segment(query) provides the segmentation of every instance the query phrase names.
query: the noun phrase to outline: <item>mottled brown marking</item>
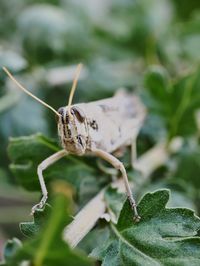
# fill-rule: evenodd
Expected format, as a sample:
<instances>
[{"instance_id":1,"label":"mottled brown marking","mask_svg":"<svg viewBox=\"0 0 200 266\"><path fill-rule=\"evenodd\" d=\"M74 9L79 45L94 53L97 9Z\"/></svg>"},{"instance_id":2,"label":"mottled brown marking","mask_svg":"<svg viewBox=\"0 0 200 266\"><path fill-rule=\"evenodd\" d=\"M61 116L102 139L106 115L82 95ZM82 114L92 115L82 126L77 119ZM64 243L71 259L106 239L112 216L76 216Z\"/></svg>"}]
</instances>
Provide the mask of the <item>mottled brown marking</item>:
<instances>
[{"instance_id":1,"label":"mottled brown marking","mask_svg":"<svg viewBox=\"0 0 200 266\"><path fill-rule=\"evenodd\" d=\"M98 125L96 121L94 120L92 120L89 124L91 128L92 128L97 131L98 129Z\"/></svg>"}]
</instances>

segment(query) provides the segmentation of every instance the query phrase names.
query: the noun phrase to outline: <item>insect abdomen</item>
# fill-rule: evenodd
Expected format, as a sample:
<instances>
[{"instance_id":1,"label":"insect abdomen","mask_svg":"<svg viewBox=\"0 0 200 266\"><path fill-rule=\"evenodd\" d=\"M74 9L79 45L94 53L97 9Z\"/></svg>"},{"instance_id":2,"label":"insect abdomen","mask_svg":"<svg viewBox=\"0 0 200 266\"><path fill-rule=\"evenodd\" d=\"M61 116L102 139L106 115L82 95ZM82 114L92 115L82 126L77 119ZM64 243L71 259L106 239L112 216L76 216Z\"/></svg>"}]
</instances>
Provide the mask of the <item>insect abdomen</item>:
<instances>
[{"instance_id":1,"label":"insect abdomen","mask_svg":"<svg viewBox=\"0 0 200 266\"><path fill-rule=\"evenodd\" d=\"M89 140L90 146L93 145L98 148L102 149L108 152L112 152L124 145L130 144L137 134L143 121L145 117L145 110L143 105L137 96L125 92L110 98L94 102L79 105L84 112L87 118L89 134Z\"/></svg>"}]
</instances>

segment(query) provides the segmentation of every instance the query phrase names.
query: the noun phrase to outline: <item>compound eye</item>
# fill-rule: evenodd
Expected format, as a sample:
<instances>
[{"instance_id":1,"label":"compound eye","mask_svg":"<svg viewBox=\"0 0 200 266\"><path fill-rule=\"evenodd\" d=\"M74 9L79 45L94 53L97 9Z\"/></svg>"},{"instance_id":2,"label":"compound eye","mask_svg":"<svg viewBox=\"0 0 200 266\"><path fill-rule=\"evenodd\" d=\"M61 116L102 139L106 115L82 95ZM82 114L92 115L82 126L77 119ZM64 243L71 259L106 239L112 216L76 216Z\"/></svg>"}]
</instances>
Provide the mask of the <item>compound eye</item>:
<instances>
[{"instance_id":1,"label":"compound eye","mask_svg":"<svg viewBox=\"0 0 200 266\"><path fill-rule=\"evenodd\" d=\"M83 111L78 107L77 106L73 106L72 109L75 115L79 122L83 123L85 119L85 115Z\"/></svg>"}]
</instances>

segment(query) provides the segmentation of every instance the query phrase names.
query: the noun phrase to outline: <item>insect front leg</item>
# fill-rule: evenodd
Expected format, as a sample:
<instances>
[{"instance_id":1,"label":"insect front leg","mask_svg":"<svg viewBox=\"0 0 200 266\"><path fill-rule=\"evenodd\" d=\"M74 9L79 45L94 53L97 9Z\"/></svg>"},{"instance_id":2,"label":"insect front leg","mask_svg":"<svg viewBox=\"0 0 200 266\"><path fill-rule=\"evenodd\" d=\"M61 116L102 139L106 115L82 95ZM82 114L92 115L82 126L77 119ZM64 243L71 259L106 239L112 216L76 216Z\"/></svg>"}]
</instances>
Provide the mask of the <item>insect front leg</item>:
<instances>
[{"instance_id":1,"label":"insect front leg","mask_svg":"<svg viewBox=\"0 0 200 266\"><path fill-rule=\"evenodd\" d=\"M40 202L34 206L32 208L31 214L34 214L35 210L39 208L40 209L42 209L44 206L48 197L48 192L45 183L43 175L43 170L44 170L57 161L68 154L66 150L62 150L58 152L57 152L49 157L43 161L38 165L37 172L41 188L42 194L42 198Z\"/></svg>"},{"instance_id":2,"label":"insect front leg","mask_svg":"<svg viewBox=\"0 0 200 266\"><path fill-rule=\"evenodd\" d=\"M128 180L127 174L124 166L122 162L120 162L117 158L110 154L102 150L98 149L93 149L92 152L95 155L100 157L110 163L115 168L121 172L125 186L127 195L131 206L133 210L134 214L134 221L138 222L140 220L140 216L139 216L137 211L135 199L133 197L132 193Z\"/></svg>"}]
</instances>

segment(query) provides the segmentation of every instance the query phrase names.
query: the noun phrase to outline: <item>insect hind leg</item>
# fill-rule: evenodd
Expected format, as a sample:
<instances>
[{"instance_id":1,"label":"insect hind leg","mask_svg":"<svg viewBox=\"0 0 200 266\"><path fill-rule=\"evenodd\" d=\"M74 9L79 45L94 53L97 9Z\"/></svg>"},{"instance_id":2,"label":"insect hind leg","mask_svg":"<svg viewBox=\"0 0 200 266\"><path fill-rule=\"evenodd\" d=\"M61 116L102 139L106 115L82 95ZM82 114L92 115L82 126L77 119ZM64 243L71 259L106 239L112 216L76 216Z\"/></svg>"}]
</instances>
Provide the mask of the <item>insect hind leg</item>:
<instances>
[{"instance_id":1,"label":"insect hind leg","mask_svg":"<svg viewBox=\"0 0 200 266\"><path fill-rule=\"evenodd\" d=\"M133 139L132 143L131 144L131 165L134 170L134 167L135 169L134 164L137 159L137 148L136 139Z\"/></svg>"},{"instance_id":2,"label":"insect hind leg","mask_svg":"<svg viewBox=\"0 0 200 266\"><path fill-rule=\"evenodd\" d=\"M132 193L128 180L127 174L124 166L122 162L120 162L117 158L110 154L102 150L98 149L93 149L93 154L100 157L110 163L115 168L121 172L126 190L127 195L132 209L134 214L134 221L139 222L140 218L141 218L138 213L137 210L137 208L135 200L132 194Z\"/></svg>"}]
</instances>

